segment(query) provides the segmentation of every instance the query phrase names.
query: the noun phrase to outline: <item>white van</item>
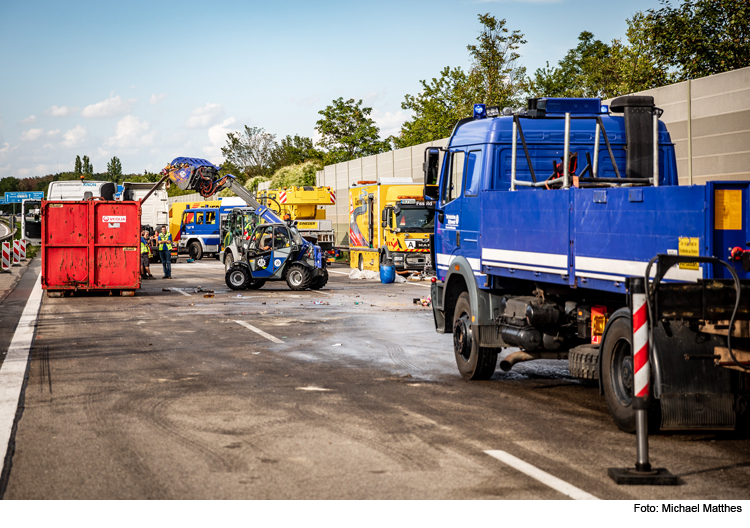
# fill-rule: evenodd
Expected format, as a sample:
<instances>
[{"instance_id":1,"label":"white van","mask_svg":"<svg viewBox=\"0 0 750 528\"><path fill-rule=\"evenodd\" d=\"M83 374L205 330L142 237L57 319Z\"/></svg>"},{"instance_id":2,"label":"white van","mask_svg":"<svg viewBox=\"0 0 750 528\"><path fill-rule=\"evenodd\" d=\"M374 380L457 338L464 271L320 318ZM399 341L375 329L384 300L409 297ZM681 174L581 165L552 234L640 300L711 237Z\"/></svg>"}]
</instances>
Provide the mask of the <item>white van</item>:
<instances>
[{"instance_id":1,"label":"white van","mask_svg":"<svg viewBox=\"0 0 750 528\"><path fill-rule=\"evenodd\" d=\"M116 185L112 182L98 181L85 181L68 180L64 181L55 181L50 183L47 194L47 200L81 201L90 198L96 198L100 197L106 200L113 200L117 189Z\"/></svg>"}]
</instances>

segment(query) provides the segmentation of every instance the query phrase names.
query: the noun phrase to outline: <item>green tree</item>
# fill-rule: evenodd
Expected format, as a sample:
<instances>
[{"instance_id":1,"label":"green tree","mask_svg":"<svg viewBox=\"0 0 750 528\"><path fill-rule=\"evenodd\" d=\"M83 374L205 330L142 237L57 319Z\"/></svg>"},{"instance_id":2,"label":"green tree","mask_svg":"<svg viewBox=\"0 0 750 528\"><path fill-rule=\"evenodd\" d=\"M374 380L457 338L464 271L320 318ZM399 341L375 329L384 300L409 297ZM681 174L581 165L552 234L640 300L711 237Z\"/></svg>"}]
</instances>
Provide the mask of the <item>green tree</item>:
<instances>
[{"instance_id":1,"label":"green tree","mask_svg":"<svg viewBox=\"0 0 750 528\"><path fill-rule=\"evenodd\" d=\"M83 165L79 154L78 156L77 154L74 167L74 173L80 176L83 172Z\"/></svg>"},{"instance_id":2,"label":"green tree","mask_svg":"<svg viewBox=\"0 0 750 528\"><path fill-rule=\"evenodd\" d=\"M362 100L357 101L350 99L346 101L339 97L330 105L318 112L323 117L316 122L316 130L322 135L317 145L326 150L325 163L330 164L351 160L360 157L376 154L390 150L389 142L380 140L378 127L370 116L372 108L362 106Z\"/></svg>"},{"instance_id":3,"label":"green tree","mask_svg":"<svg viewBox=\"0 0 750 528\"><path fill-rule=\"evenodd\" d=\"M275 171L282 167L303 163L309 160L322 160L323 154L320 150L316 149L311 138L295 135L294 137L287 135L281 142L274 147L271 153L270 167Z\"/></svg>"},{"instance_id":4,"label":"green tree","mask_svg":"<svg viewBox=\"0 0 750 528\"><path fill-rule=\"evenodd\" d=\"M684 0L681 5L673 8L668 0L660 0L663 6L660 10L647 10L647 34L653 48L660 59L674 68L676 80L692 79L750 66L750 3L746 0Z\"/></svg>"},{"instance_id":5,"label":"green tree","mask_svg":"<svg viewBox=\"0 0 750 528\"><path fill-rule=\"evenodd\" d=\"M520 104L519 95L524 92L526 79L526 69L518 63L520 55L517 51L521 45L526 43L523 34L517 30L510 32L506 27L506 19L499 20L489 14L478 15L479 21L482 26L480 34L477 38L478 44L467 46L472 62L469 74L469 81L479 99L474 102L482 102L488 105L504 106Z\"/></svg>"},{"instance_id":6,"label":"green tree","mask_svg":"<svg viewBox=\"0 0 750 528\"><path fill-rule=\"evenodd\" d=\"M519 64L519 47L526 42L520 32L507 29L505 19L497 19L489 14L481 15L477 16L482 27L476 43L466 46L472 63L468 73L458 67L445 67L439 76L429 81L421 80L421 92L414 96L407 94L401 107L414 113L412 118L404 124L398 137L394 139L394 144L400 148L444 138L450 135L456 123L462 118L471 116L473 104L479 102L503 107L521 105L527 84L525 68Z\"/></svg>"},{"instance_id":7,"label":"green tree","mask_svg":"<svg viewBox=\"0 0 750 528\"><path fill-rule=\"evenodd\" d=\"M82 174L86 175L90 175L89 176L93 174L93 167L88 156L84 154L83 158L82 169Z\"/></svg>"},{"instance_id":8,"label":"green tree","mask_svg":"<svg viewBox=\"0 0 750 528\"><path fill-rule=\"evenodd\" d=\"M268 133L262 128L245 126L243 132L237 132L227 133L227 145L221 148L222 153L227 161L240 170L240 174L236 174L243 182L249 177L264 176L269 177L272 173L270 166L272 152L275 146L275 135Z\"/></svg>"},{"instance_id":9,"label":"green tree","mask_svg":"<svg viewBox=\"0 0 750 528\"><path fill-rule=\"evenodd\" d=\"M562 97L595 97L608 98L661 86L670 82L667 66L659 60L649 43L647 34L648 22L642 13L636 13L632 19L628 19L627 44L623 44L620 40L613 40L610 45L594 38L593 32L583 31L579 36L578 45L567 53L555 68L548 66L536 70L533 79L529 79L529 93L535 96Z\"/></svg>"},{"instance_id":10,"label":"green tree","mask_svg":"<svg viewBox=\"0 0 750 528\"><path fill-rule=\"evenodd\" d=\"M109 180L115 183L119 183L122 179L122 168L121 161L115 155L107 165L107 175Z\"/></svg>"},{"instance_id":11,"label":"green tree","mask_svg":"<svg viewBox=\"0 0 750 528\"><path fill-rule=\"evenodd\" d=\"M439 78L433 78L429 83L421 79L422 90L415 96L407 94L401 105L402 109L414 112L413 118L403 124L399 136L393 140L398 148L402 148L448 137L456 123L462 118L471 115L475 94L469 82L468 75L459 67L454 68L446 67L442 70Z\"/></svg>"}]
</instances>

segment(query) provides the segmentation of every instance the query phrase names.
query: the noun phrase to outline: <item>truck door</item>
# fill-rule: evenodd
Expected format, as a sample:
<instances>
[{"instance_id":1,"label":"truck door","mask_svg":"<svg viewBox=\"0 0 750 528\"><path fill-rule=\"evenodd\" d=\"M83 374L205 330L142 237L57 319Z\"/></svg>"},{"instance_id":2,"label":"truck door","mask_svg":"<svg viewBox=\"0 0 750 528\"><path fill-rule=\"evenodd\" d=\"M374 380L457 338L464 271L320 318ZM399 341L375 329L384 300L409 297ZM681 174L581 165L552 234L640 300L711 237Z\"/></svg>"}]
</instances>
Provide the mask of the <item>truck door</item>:
<instances>
[{"instance_id":1,"label":"truck door","mask_svg":"<svg viewBox=\"0 0 750 528\"><path fill-rule=\"evenodd\" d=\"M181 223L181 227L180 231L181 235L181 239L183 239L190 235L194 234L195 227L194 223L195 215L194 211L186 210L183 214Z\"/></svg>"},{"instance_id":2,"label":"truck door","mask_svg":"<svg viewBox=\"0 0 750 528\"><path fill-rule=\"evenodd\" d=\"M460 246L460 254L467 258L475 274L481 271L480 260L479 229L480 218L479 191L481 187L481 180L484 156L482 148L470 147L466 156L464 180L464 190L461 196L461 213L459 221Z\"/></svg>"},{"instance_id":3,"label":"truck door","mask_svg":"<svg viewBox=\"0 0 750 528\"><path fill-rule=\"evenodd\" d=\"M437 236L435 242L436 261L439 277L444 278L450 262L455 254L460 253L461 243L461 232L459 227L462 210L462 197L466 159L466 151L457 149L451 149L445 158L442 185L440 191L440 211L437 217Z\"/></svg>"}]
</instances>

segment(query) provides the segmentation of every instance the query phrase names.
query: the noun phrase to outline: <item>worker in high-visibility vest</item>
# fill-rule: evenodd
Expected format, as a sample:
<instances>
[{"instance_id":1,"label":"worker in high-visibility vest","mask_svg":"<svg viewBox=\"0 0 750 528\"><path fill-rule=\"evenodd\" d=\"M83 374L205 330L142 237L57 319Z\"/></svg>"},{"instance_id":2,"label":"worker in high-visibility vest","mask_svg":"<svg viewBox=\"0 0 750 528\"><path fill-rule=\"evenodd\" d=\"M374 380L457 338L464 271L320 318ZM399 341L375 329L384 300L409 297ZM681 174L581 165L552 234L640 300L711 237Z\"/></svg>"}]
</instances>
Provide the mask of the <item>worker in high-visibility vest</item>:
<instances>
[{"instance_id":1,"label":"worker in high-visibility vest","mask_svg":"<svg viewBox=\"0 0 750 528\"><path fill-rule=\"evenodd\" d=\"M148 231L143 229L140 243L141 265L141 272L142 278L147 279L156 279L151 275L150 268L150 263L151 251L148 242Z\"/></svg>"},{"instance_id":2,"label":"worker in high-visibility vest","mask_svg":"<svg viewBox=\"0 0 750 528\"><path fill-rule=\"evenodd\" d=\"M167 232L166 226L162 226L161 231L158 235L158 248L159 254L163 267L164 274L163 279L171 279L171 257L172 239L171 234Z\"/></svg>"}]
</instances>

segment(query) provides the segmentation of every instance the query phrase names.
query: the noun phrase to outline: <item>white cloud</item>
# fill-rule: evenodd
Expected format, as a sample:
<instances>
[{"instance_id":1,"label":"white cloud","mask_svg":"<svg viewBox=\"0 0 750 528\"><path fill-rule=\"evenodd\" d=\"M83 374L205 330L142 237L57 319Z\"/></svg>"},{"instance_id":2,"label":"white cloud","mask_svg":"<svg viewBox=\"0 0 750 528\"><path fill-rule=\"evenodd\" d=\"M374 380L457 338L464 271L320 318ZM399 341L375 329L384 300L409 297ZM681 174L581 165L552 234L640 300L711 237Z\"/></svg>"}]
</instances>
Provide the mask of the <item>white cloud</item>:
<instances>
[{"instance_id":1,"label":"white cloud","mask_svg":"<svg viewBox=\"0 0 750 528\"><path fill-rule=\"evenodd\" d=\"M37 119L36 116L32 115L22 120L21 121L22 124L32 124L37 121L35 120Z\"/></svg>"},{"instance_id":2,"label":"white cloud","mask_svg":"<svg viewBox=\"0 0 750 528\"><path fill-rule=\"evenodd\" d=\"M56 130L51 130L46 133L47 136L50 137L54 137L60 134L60 129L54 129Z\"/></svg>"},{"instance_id":3,"label":"white cloud","mask_svg":"<svg viewBox=\"0 0 750 528\"><path fill-rule=\"evenodd\" d=\"M299 100L295 99L291 100L297 105L300 106L309 107L314 105L320 101L321 97L319 94L314 94Z\"/></svg>"},{"instance_id":4,"label":"white cloud","mask_svg":"<svg viewBox=\"0 0 750 528\"><path fill-rule=\"evenodd\" d=\"M153 105L158 104L161 100L165 98L167 94L166 93L163 93L159 94L152 94L149 100L149 103Z\"/></svg>"},{"instance_id":5,"label":"white cloud","mask_svg":"<svg viewBox=\"0 0 750 528\"><path fill-rule=\"evenodd\" d=\"M68 148L76 147L82 144L83 141L87 135L87 131L85 127L79 124L75 127L69 130L65 133L63 135L64 140L61 143L62 146Z\"/></svg>"},{"instance_id":6,"label":"white cloud","mask_svg":"<svg viewBox=\"0 0 750 528\"><path fill-rule=\"evenodd\" d=\"M223 116L224 112L223 106L220 104L208 103L204 107L198 108L192 111L191 116L185 123L185 128L207 128L215 124Z\"/></svg>"},{"instance_id":7,"label":"white cloud","mask_svg":"<svg viewBox=\"0 0 750 528\"><path fill-rule=\"evenodd\" d=\"M82 110L81 115L88 118L109 118L129 113L132 105L135 101L135 99L126 100L117 95L109 98L103 101L87 106Z\"/></svg>"},{"instance_id":8,"label":"white cloud","mask_svg":"<svg viewBox=\"0 0 750 528\"><path fill-rule=\"evenodd\" d=\"M382 112L374 109L371 116L379 128L381 139L384 139L391 135L398 135L403 124L412 117L413 112L409 111L399 110L396 112Z\"/></svg>"},{"instance_id":9,"label":"white cloud","mask_svg":"<svg viewBox=\"0 0 750 528\"><path fill-rule=\"evenodd\" d=\"M31 169L25 168L20 168L22 169L18 169L17 172L18 176L24 177L25 176L31 173Z\"/></svg>"},{"instance_id":10,"label":"white cloud","mask_svg":"<svg viewBox=\"0 0 750 528\"><path fill-rule=\"evenodd\" d=\"M234 131L230 126L237 121L235 118L231 117L226 119L222 122L213 126L208 129L208 137L210 145L203 147L203 151L213 163L222 163L224 158L221 153L221 148L226 144L227 134Z\"/></svg>"},{"instance_id":11,"label":"white cloud","mask_svg":"<svg viewBox=\"0 0 750 528\"><path fill-rule=\"evenodd\" d=\"M1 149L0 147L0 153L3 153L9 150L10 148L10 144L7 142L6 141Z\"/></svg>"},{"instance_id":12,"label":"white cloud","mask_svg":"<svg viewBox=\"0 0 750 528\"><path fill-rule=\"evenodd\" d=\"M45 114L57 117L64 117L75 114L79 109L78 107L73 107L63 106L59 107L54 105L48 109Z\"/></svg>"},{"instance_id":13,"label":"white cloud","mask_svg":"<svg viewBox=\"0 0 750 528\"><path fill-rule=\"evenodd\" d=\"M150 127L149 123L141 120L137 117L132 115L127 115L116 124L115 135L107 140L106 145L110 147L125 148L134 148L147 147L153 143L155 132L146 133Z\"/></svg>"},{"instance_id":14,"label":"white cloud","mask_svg":"<svg viewBox=\"0 0 750 528\"><path fill-rule=\"evenodd\" d=\"M41 127L37 129L30 129L21 133L20 140L23 141L33 141L39 139L43 135L44 131Z\"/></svg>"}]
</instances>

